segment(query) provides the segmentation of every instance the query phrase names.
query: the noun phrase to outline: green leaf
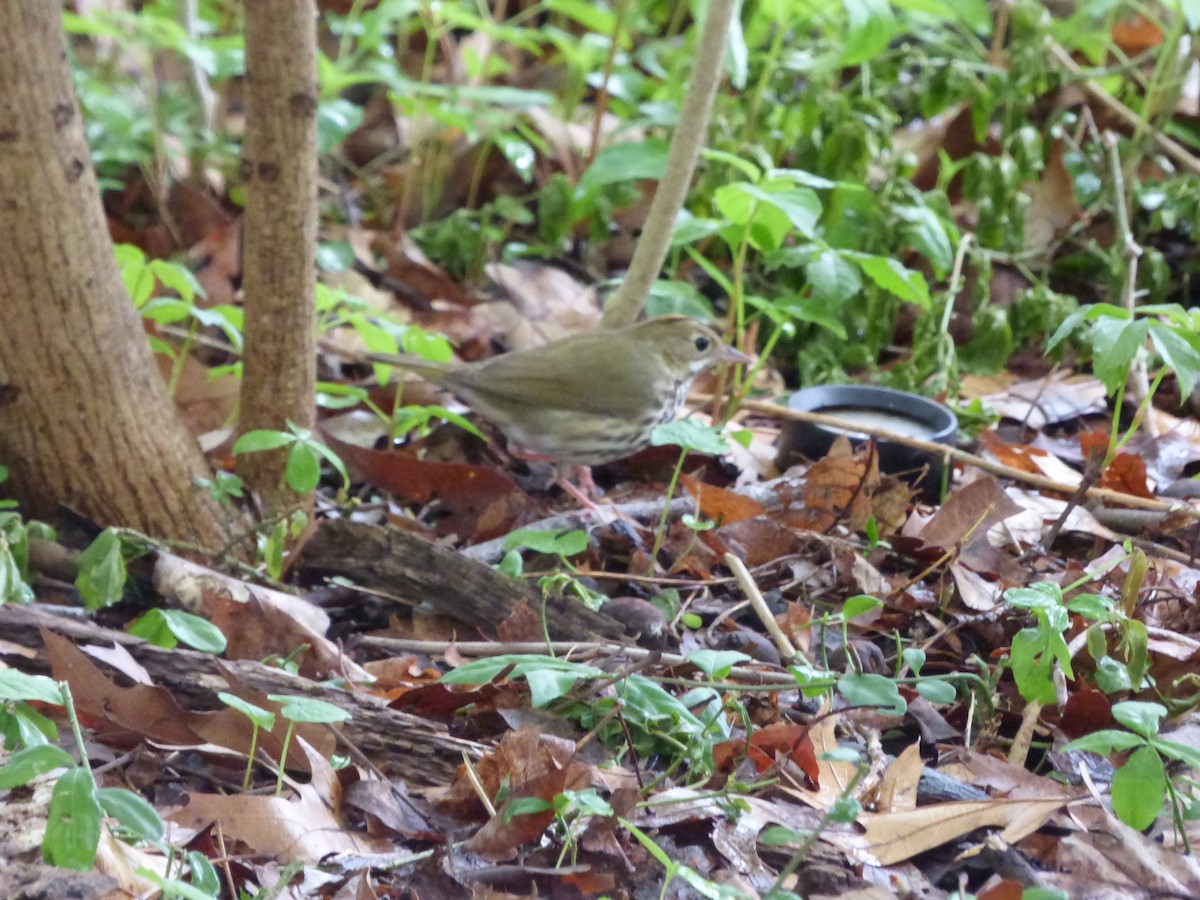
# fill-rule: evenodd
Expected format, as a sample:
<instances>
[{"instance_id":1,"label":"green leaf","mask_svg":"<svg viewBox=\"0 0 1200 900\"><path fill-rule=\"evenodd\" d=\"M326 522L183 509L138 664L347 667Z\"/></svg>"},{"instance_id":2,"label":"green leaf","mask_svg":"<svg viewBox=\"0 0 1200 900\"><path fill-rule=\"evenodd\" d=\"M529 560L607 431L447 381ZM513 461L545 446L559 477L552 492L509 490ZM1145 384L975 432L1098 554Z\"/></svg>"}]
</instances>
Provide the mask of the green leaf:
<instances>
[{"instance_id":1,"label":"green leaf","mask_svg":"<svg viewBox=\"0 0 1200 900\"><path fill-rule=\"evenodd\" d=\"M134 872L159 888L163 898L187 900L211 900L219 895L220 889L219 881L214 890L208 890L176 879L166 878L146 867L137 867ZM194 851L190 851L189 856L197 855Z\"/></svg>"},{"instance_id":2,"label":"green leaf","mask_svg":"<svg viewBox=\"0 0 1200 900\"><path fill-rule=\"evenodd\" d=\"M58 746L50 744L42 744L24 748L13 753L0 769L0 790L6 790L25 785L38 776L59 768L70 768L76 765L75 760Z\"/></svg>"},{"instance_id":3,"label":"green leaf","mask_svg":"<svg viewBox=\"0 0 1200 900\"><path fill-rule=\"evenodd\" d=\"M916 647L910 647L903 650L901 656L902 662L910 668L915 675L919 675L927 659L927 655L925 651Z\"/></svg>"},{"instance_id":4,"label":"green leaf","mask_svg":"<svg viewBox=\"0 0 1200 900\"><path fill-rule=\"evenodd\" d=\"M1127 379L1130 366L1135 356L1144 346L1150 324L1146 319L1127 320L1105 317L1096 320L1093 324L1090 333L1093 355L1093 366L1096 377L1100 379L1110 394L1115 392Z\"/></svg>"},{"instance_id":5,"label":"green leaf","mask_svg":"<svg viewBox=\"0 0 1200 900\"><path fill-rule=\"evenodd\" d=\"M790 319L816 324L830 331L843 341L848 337L840 308L837 304L814 297L808 298L793 294L784 294L774 300L774 308L785 311ZM752 302L751 298L746 298Z\"/></svg>"},{"instance_id":6,"label":"green leaf","mask_svg":"<svg viewBox=\"0 0 1200 900\"><path fill-rule=\"evenodd\" d=\"M236 455L244 453L268 451L278 449L296 442L296 436L287 432L264 430L253 430L241 435L235 443L232 452Z\"/></svg>"},{"instance_id":7,"label":"green leaf","mask_svg":"<svg viewBox=\"0 0 1200 900\"><path fill-rule=\"evenodd\" d=\"M504 821L509 821L516 816L540 814L555 809L552 803L539 797L523 797L514 799L506 808L504 812Z\"/></svg>"},{"instance_id":8,"label":"green leaf","mask_svg":"<svg viewBox=\"0 0 1200 900\"><path fill-rule=\"evenodd\" d=\"M1200 29L1200 0L1179 0L1179 5L1187 24L1188 30L1194 33Z\"/></svg>"},{"instance_id":9,"label":"green leaf","mask_svg":"<svg viewBox=\"0 0 1200 900\"><path fill-rule=\"evenodd\" d=\"M858 253L852 254L847 253L846 256L856 262L864 274L878 286L905 301L914 303L928 310L932 304L927 283L922 273L908 268L897 261L886 257Z\"/></svg>"},{"instance_id":10,"label":"green leaf","mask_svg":"<svg viewBox=\"0 0 1200 900\"><path fill-rule=\"evenodd\" d=\"M139 839L150 842L161 840L165 833L164 823L153 806L141 796L127 789L121 788L102 788L96 791L97 798L106 815L116 819L126 830L136 835Z\"/></svg>"},{"instance_id":11,"label":"green leaf","mask_svg":"<svg viewBox=\"0 0 1200 900\"><path fill-rule=\"evenodd\" d=\"M319 243L315 257L319 269L326 272L336 273L345 271L353 267L355 260L355 253L349 241L332 241Z\"/></svg>"},{"instance_id":12,"label":"green leaf","mask_svg":"<svg viewBox=\"0 0 1200 900\"><path fill-rule=\"evenodd\" d=\"M6 742L10 745L27 747L38 746L58 740L58 729L55 722L23 702L17 701L8 703L7 714L0 708L0 727L3 727ZM4 727L5 714L9 719L8 724L12 728Z\"/></svg>"},{"instance_id":13,"label":"green leaf","mask_svg":"<svg viewBox=\"0 0 1200 900\"><path fill-rule=\"evenodd\" d=\"M773 182L766 185L763 201L783 213L796 231L806 238L812 238L816 236L817 225L824 208L820 197L812 190L808 188L783 187L779 182Z\"/></svg>"},{"instance_id":14,"label":"green leaf","mask_svg":"<svg viewBox=\"0 0 1200 900\"><path fill-rule=\"evenodd\" d=\"M1135 751L1126 763L1114 775L1111 788L1113 808L1118 818L1130 827L1139 830L1149 827L1162 811L1166 793L1166 777L1162 759L1152 747L1144 746Z\"/></svg>"},{"instance_id":15,"label":"green leaf","mask_svg":"<svg viewBox=\"0 0 1200 900\"><path fill-rule=\"evenodd\" d=\"M762 186L745 182L736 182L719 187L713 194L714 205L727 221L736 226L749 227L751 243L763 251L777 250L782 244L784 238L794 229L806 237L813 237L823 207L817 194L809 189L767 184Z\"/></svg>"},{"instance_id":16,"label":"green leaf","mask_svg":"<svg viewBox=\"0 0 1200 900\"><path fill-rule=\"evenodd\" d=\"M363 122L364 114L362 106L339 97L321 99L317 109L317 153L323 156L334 150L341 141Z\"/></svg>"},{"instance_id":17,"label":"green leaf","mask_svg":"<svg viewBox=\"0 0 1200 900\"><path fill-rule=\"evenodd\" d=\"M951 704L957 699L957 691L952 683L941 679L927 678L917 682L915 686L918 693L931 703L940 704Z\"/></svg>"},{"instance_id":18,"label":"green leaf","mask_svg":"<svg viewBox=\"0 0 1200 900\"><path fill-rule=\"evenodd\" d=\"M1012 638L1010 654L1010 665L1020 694L1027 701L1036 700L1044 704L1051 704L1055 698L1055 690L1051 678L1054 657L1046 652L1046 641L1044 635L1036 629L1024 628Z\"/></svg>"},{"instance_id":19,"label":"green leaf","mask_svg":"<svg viewBox=\"0 0 1200 900\"><path fill-rule=\"evenodd\" d=\"M1094 594L1084 594L1073 597L1066 605L1068 610L1094 622L1107 620L1109 614L1114 607L1114 601L1109 598Z\"/></svg>"},{"instance_id":20,"label":"green leaf","mask_svg":"<svg viewBox=\"0 0 1200 900\"><path fill-rule=\"evenodd\" d=\"M275 727L276 718L274 714L235 695L225 692L218 692L218 698L229 707L247 716L253 724L262 729L271 730Z\"/></svg>"},{"instance_id":21,"label":"green leaf","mask_svg":"<svg viewBox=\"0 0 1200 900\"><path fill-rule=\"evenodd\" d=\"M1124 620L1124 630L1122 636L1121 645L1125 652L1128 671L1131 680L1134 687L1140 687L1150 664L1148 652L1148 633L1145 623L1133 618Z\"/></svg>"},{"instance_id":22,"label":"green leaf","mask_svg":"<svg viewBox=\"0 0 1200 900\"><path fill-rule=\"evenodd\" d=\"M773 180L785 178L799 185L819 190L831 190L840 187L846 190L867 190L864 186L848 182L835 181L805 170L790 168L769 169L768 177Z\"/></svg>"},{"instance_id":23,"label":"green leaf","mask_svg":"<svg viewBox=\"0 0 1200 900\"><path fill-rule=\"evenodd\" d=\"M1167 709L1162 705L1157 703L1140 701L1125 701L1113 705L1111 712L1115 720L1135 733L1147 739L1155 737L1159 732L1162 719L1167 715Z\"/></svg>"},{"instance_id":24,"label":"green leaf","mask_svg":"<svg viewBox=\"0 0 1200 900\"><path fill-rule=\"evenodd\" d=\"M601 797L595 788L588 788L581 790L564 790L561 795L568 800L570 808L592 815L603 816L612 816L614 811L610 803Z\"/></svg>"},{"instance_id":25,"label":"green leaf","mask_svg":"<svg viewBox=\"0 0 1200 900\"><path fill-rule=\"evenodd\" d=\"M689 282L658 279L652 286L646 301L646 313L648 317L668 315L685 315L705 321L710 321L713 317L713 309L711 301Z\"/></svg>"},{"instance_id":26,"label":"green leaf","mask_svg":"<svg viewBox=\"0 0 1200 900\"><path fill-rule=\"evenodd\" d=\"M38 675L30 675L11 668L0 668L0 701L38 701L59 706L65 704L59 683L49 677Z\"/></svg>"},{"instance_id":27,"label":"green leaf","mask_svg":"<svg viewBox=\"0 0 1200 900\"><path fill-rule=\"evenodd\" d=\"M627 142L610 145L599 152L579 181L579 187L584 190L635 180L660 180L665 172L668 146L665 141L656 138L637 142Z\"/></svg>"},{"instance_id":28,"label":"green leaf","mask_svg":"<svg viewBox=\"0 0 1200 900\"><path fill-rule=\"evenodd\" d=\"M713 194L714 205L727 222L740 230L731 238L727 237L727 242L733 246L740 242L742 231L746 232L750 244L760 251L769 252L778 249L791 229L787 217L778 210L763 203L765 192L757 186L743 182L722 185Z\"/></svg>"},{"instance_id":29,"label":"green leaf","mask_svg":"<svg viewBox=\"0 0 1200 900\"><path fill-rule=\"evenodd\" d=\"M782 846L802 843L810 838L811 832L804 832L781 826L772 826L763 830L758 837L758 842L764 846Z\"/></svg>"},{"instance_id":30,"label":"green leaf","mask_svg":"<svg viewBox=\"0 0 1200 900\"><path fill-rule=\"evenodd\" d=\"M177 293L182 300L190 307L197 296L202 297L206 296L204 289L191 271L181 265L164 260L158 259L150 261L148 268L153 275L164 287Z\"/></svg>"},{"instance_id":31,"label":"green leaf","mask_svg":"<svg viewBox=\"0 0 1200 900\"><path fill-rule=\"evenodd\" d=\"M314 490L320 480L320 465L316 454L313 449L308 443L298 440L293 445L288 455L285 471L285 481L292 490L300 494L306 494Z\"/></svg>"},{"instance_id":32,"label":"green leaf","mask_svg":"<svg viewBox=\"0 0 1200 900\"><path fill-rule=\"evenodd\" d=\"M52 791L45 834L42 845L43 859L52 865L78 871L90 870L94 864L100 836L102 811L96 796L96 787L90 771L84 767L73 767L58 779Z\"/></svg>"},{"instance_id":33,"label":"green leaf","mask_svg":"<svg viewBox=\"0 0 1200 900\"><path fill-rule=\"evenodd\" d=\"M666 729L669 733L689 735L696 737L703 735L707 730L703 722L692 713L689 705L666 690L656 682L644 676L632 675L615 684L614 689L625 705L626 716L642 720L643 726L648 728L656 724Z\"/></svg>"},{"instance_id":34,"label":"green leaf","mask_svg":"<svg viewBox=\"0 0 1200 900\"><path fill-rule=\"evenodd\" d=\"M1097 686L1102 692L1110 694L1132 690L1132 681L1127 666L1110 656L1105 656L1098 661L1095 676ZM1102 632L1096 631L1103 637Z\"/></svg>"},{"instance_id":35,"label":"green leaf","mask_svg":"<svg viewBox=\"0 0 1200 900\"><path fill-rule=\"evenodd\" d=\"M573 672L565 672L555 668L528 666L521 671L530 691L531 703L534 708L544 708L567 694L578 681L578 676Z\"/></svg>"},{"instance_id":36,"label":"green leaf","mask_svg":"<svg viewBox=\"0 0 1200 900\"><path fill-rule=\"evenodd\" d=\"M1159 738L1155 740L1154 745L1162 755L1181 761L1191 768L1200 770L1200 748L1187 745L1167 739Z\"/></svg>"},{"instance_id":37,"label":"green leaf","mask_svg":"<svg viewBox=\"0 0 1200 900\"><path fill-rule=\"evenodd\" d=\"M1061 589L1057 584L1050 582L1038 582L1026 588L1010 588L1004 592L1003 598L1012 605L1020 608L1031 609L1044 609L1058 606L1062 604L1063 600Z\"/></svg>"},{"instance_id":38,"label":"green leaf","mask_svg":"<svg viewBox=\"0 0 1200 900\"><path fill-rule=\"evenodd\" d=\"M861 277L857 268L832 249L825 249L811 262L804 266L805 276L812 288L813 298L822 303L840 303L858 294L862 287Z\"/></svg>"},{"instance_id":39,"label":"green leaf","mask_svg":"<svg viewBox=\"0 0 1200 900\"><path fill-rule=\"evenodd\" d=\"M920 205L894 207L894 213L907 224L903 233L931 264L937 277L942 279L953 264L954 251L943 222L931 208Z\"/></svg>"},{"instance_id":40,"label":"green leaf","mask_svg":"<svg viewBox=\"0 0 1200 900\"><path fill-rule=\"evenodd\" d=\"M883 602L877 598L869 595L855 595L844 601L842 612L843 617L848 621L883 607Z\"/></svg>"},{"instance_id":41,"label":"green leaf","mask_svg":"<svg viewBox=\"0 0 1200 900\"><path fill-rule=\"evenodd\" d=\"M156 646L171 649L179 642L204 652L219 654L225 650L227 642L220 630L210 622L198 616L178 610L152 609L129 626L130 633L143 638Z\"/></svg>"},{"instance_id":42,"label":"green leaf","mask_svg":"<svg viewBox=\"0 0 1200 900\"><path fill-rule=\"evenodd\" d=\"M907 708L906 701L900 696L896 683L881 675L866 673L844 675L838 679L837 689L851 705L882 707L896 715L903 715Z\"/></svg>"},{"instance_id":43,"label":"green leaf","mask_svg":"<svg viewBox=\"0 0 1200 900\"><path fill-rule=\"evenodd\" d=\"M528 678L532 672L537 678L536 690L531 680L531 696L534 706L541 707L567 692L581 679L599 677L603 671L593 666L543 656L512 654L502 656L478 660L459 667L443 675L439 681L448 684L487 684L508 668L512 678Z\"/></svg>"},{"instance_id":44,"label":"green leaf","mask_svg":"<svg viewBox=\"0 0 1200 900\"><path fill-rule=\"evenodd\" d=\"M849 29L839 59L840 65L844 67L855 66L872 60L886 49L897 29L895 19L888 0L844 0Z\"/></svg>"},{"instance_id":45,"label":"green leaf","mask_svg":"<svg viewBox=\"0 0 1200 900\"><path fill-rule=\"evenodd\" d=\"M1079 738L1064 745L1064 750L1082 750L1096 753L1107 756L1115 751L1122 751L1145 745L1145 740L1129 732L1112 729L1104 729Z\"/></svg>"},{"instance_id":46,"label":"green leaf","mask_svg":"<svg viewBox=\"0 0 1200 900\"><path fill-rule=\"evenodd\" d=\"M210 860L201 852L192 850L187 853L188 864L191 871L191 880L193 885L201 891L206 893L211 897L217 896L220 891L220 882L216 871Z\"/></svg>"},{"instance_id":47,"label":"green leaf","mask_svg":"<svg viewBox=\"0 0 1200 900\"><path fill-rule=\"evenodd\" d=\"M685 656L687 660L698 667L711 680L718 680L727 676L732 668L739 663L751 661L752 657L737 651L700 650L691 652Z\"/></svg>"},{"instance_id":48,"label":"green leaf","mask_svg":"<svg viewBox=\"0 0 1200 900\"><path fill-rule=\"evenodd\" d=\"M611 34L616 27L614 15L612 11L599 5L583 0L546 0L546 8L553 12L559 13L576 21L588 31L603 35Z\"/></svg>"},{"instance_id":49,"label":"green leaf","mask_svg":"<svg viewBox=\"0 0 1200 900\"><path fill-rule=\"evenodd\" d=\"M1110 304L1095 304L1081 307L1070 314L1066 317L1047 343L1047 351L1053 350L1057 345L1078 329L1083 322L1106 316L1128 321L1131 317L1128 311Z\"/></svg>"},{"instance_id":50,"label":"green leaf","mask_svg":"<svg viewBox=\"0 0 1200 900\"><path fill-rule=\"evenodd\" d=\"M1057 889L1037 887L1025 887L1021 894L1021 900L1070 900L1070 896L1067 892Z\"/></svg>"},{"instance_id":51,"label":"green leaf","mask_svg":"<svg viewBox=\"0 0 1200 900\"><path fill-rule=\"evenodd\" d=\"M671 247L678 247L693 243L712 236L720 230L720 223L711 219L698 217L686 210L679 210L672 232ZM657 315L662 313L653 313Z\"/></svg>"},{"instance_id":52,"label":"green leaf","mask_svg":"<svg viewBox=\"0 0 1200 900\"><path fill-rule=\"evenodd\" d=\"M115 531L110 528L101 533L79 557L79 572L76 579L76 586L84 602L85 608L93 612L113 605L121 599L127 576L126 569L121 550L121 542Z\"/></svg>"},{"instance_id":53,"label":"green leaf","mask_svg":"<svg viewBox=\"0 0 1200 900\"><path fill-rule=\"evenodd\" d=\"M502 546L505 551L524 548L540 553L569 557L583 552L587 549L589 541L587 531L580 529L565 531L521 529L508 533Z\"/></svg>"},{"instance_id":54,"label":"green leaf","mask_svg":"<svg viewBox=\"0 0 1200 900\"><path fill-rule=\"evenodd\" d=\"M1156 321L1150 321L1148 325L1150 339L1167 367L1174 371L1178 380L1180 393L1186 397L1192 393L1200 376L1200 351L1195 343L1196 337L1194 333L1189 335L1179 328Z\"/></svg>"},{"instance_id":55,"label":"green leaf","mask_svg":"<svg viewBox=\"0 0 1200 900\"><path fill-rule=\"evenodd\" d=\"M332 723L343 722L351 718L351 713L333 704L312 698L286 695L269 694L268 699L281 704L280 715L293 722L317 723Z\"/></svg>"},{"instance_id":56,"label":"green leaf","mask_svg":"<svg viewBox=\"0 0 1200 900\"><path fill-rule=\"evenodd\" d=\"M701 151L701 157L707 161L721 163L736 169L747 181L756 182L763 174L763 170L753 162L726 151L706 148Z\"/></svg>"},{"instance_id":57,"label":"green leaf","mask_svg":"<svg viewBox=\"0 0 1200 900\"><path fill-rule=\"evenodd\" d=\"M704 426L697 420L691 417L655 426L650 440L653 446L675 445L692 452L716 456L724 455L729 450L721 426Z\"/></svg>"}]
</instances>

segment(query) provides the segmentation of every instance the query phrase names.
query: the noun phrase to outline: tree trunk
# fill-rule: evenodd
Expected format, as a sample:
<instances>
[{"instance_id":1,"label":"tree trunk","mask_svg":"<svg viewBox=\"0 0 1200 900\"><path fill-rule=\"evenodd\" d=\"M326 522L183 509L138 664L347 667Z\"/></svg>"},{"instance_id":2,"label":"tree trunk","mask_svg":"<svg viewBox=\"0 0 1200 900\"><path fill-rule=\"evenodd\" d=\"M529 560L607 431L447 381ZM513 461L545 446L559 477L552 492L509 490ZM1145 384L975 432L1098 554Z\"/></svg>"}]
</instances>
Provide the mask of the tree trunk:
<instances>
[{"instance_id":1,"label":"tree trunk","mask_svg":"<svg viewBox=\"0 0 1200 900\"><path fill-rule=\"evenodd\" d=\"M239 430L286 430L288 422L311 429L315 418L315 260L317 180L317 131L316 14L312 0L256 0L245 5L247 120L241 168L246 200L244 234L245 358ZM249 453L238 460L239 472L271 509L278 510L297 499L281 489L284 453Z\"/></svg>"},{"instance_id":2,"label":"tree trunk","mask_svg":"<svg viewBox=\"0 0 1200 900\"><path fill-rule=\"evenodd\" d=\"M63 503L102 525L121 524L158 536L215 545L223 543L223 511L194 481L212 473L176 411L153 360L139 317L127 295L116 266L69 70L59 4L35 0L0 1L0 220L7 244L0 254L0 462L12 470L11 490L32 514L45 515Z\"/></svg>"}]
</instances>

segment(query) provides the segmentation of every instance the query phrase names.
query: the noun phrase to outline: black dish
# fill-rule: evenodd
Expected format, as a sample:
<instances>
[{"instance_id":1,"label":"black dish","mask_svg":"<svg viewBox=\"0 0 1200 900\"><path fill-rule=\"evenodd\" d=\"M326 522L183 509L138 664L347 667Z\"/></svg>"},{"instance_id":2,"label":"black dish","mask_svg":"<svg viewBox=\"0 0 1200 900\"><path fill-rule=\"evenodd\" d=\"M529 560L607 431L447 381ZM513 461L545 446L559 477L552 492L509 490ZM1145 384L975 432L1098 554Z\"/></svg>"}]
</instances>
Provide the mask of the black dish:
<instances>
[{"instance_id":1,"label":"black dish","mask_svg":"<svg viewBox=\"0 0 1200 900\"><path fill-rule=\"evenodd\" d=\"M946 445L953 443L957 429L957 417L947 407L918 395L888 388L864 385L832 385L804 389L789 396L787 406L794 410L824 414L861 423L869 427L885 429L895 434ZM940 498L944 468L944 456L881 438L877 440L880 469L887 474L901 474L929 499ZM784 423L776 462L781 470L802 460L817 460L825 455L839 435L846 434L856 447L868 439L867 435L802 421L789 420Z\"/></svg>"}]
</instances>

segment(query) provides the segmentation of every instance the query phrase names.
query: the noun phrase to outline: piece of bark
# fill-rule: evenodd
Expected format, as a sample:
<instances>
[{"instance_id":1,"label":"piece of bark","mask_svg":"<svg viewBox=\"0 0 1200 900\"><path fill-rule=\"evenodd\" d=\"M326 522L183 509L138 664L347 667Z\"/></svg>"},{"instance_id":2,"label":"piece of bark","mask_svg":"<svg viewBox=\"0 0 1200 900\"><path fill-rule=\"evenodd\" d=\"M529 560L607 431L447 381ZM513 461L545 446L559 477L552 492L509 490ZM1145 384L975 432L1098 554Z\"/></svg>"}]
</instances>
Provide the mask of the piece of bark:
<instances>
[{"instance_id":1,"label":"piece of bark","mask_svg":"<svg viewBox=\"0 0 1200 900\"><path fill-rule=\"evenodd\" d=\"M303 548L299 566L305 576L336 575L348 578L359 585L415 604L426 603L440 613L494 636L496 626L507 618L522 602L540 616L544 599L537 588L503 574L460 553L397 530L342 520L325 520ZM552 639L618 639L626 634L622 623L602 612L594 611L575 601L552 595L544 601L546 625Z\"/></svg>"},{"instance_id":2,"label":"piece of bark","mask_svg":"<svg viewBox=\"0 0 1200 900\"><path fill-rule=\"evenodd\" d=\"M476 742L459 739L419 717L387 708L381 699L332 687L250 660L219 661L246 686L265 693L300 695L329 702L352 713L340 733L388 776L423 785L449 783L465 753L479 759L487 749ZM152 674L156 684L171 691L182 704L197 709L216 709L222 706L215 694L229 690L229 683L219 673L216 657L178 647L167 651L128 634L90 623L47 614L35 606L25 607L10 605L0 607L0 632L7 641L40 651L35 659L21 657L10 662L24 672L49 675L50 667L41 645L40 626L77 641L121 645Z\"/></svg>"}]
</instances>

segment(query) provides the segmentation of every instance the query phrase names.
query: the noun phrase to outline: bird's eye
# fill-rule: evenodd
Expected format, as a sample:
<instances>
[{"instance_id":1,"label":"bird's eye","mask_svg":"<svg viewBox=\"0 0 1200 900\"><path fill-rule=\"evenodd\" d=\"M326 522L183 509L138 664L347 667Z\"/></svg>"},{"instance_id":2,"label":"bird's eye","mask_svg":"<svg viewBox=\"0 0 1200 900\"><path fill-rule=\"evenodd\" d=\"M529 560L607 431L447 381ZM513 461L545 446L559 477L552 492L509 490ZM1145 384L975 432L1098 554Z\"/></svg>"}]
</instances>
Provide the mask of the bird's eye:
<instances>
[{"instance_id":1,"label":"bird's eye","mask_svg":"<svg viewBox=\"0 0 1200 900\"><path fill-rule=\"evenodd\" d=\"M701 335L694 338L694 345L699 352L705 352L709 347L711 342L708 337Z\"/></svg>"}]
</instances>

